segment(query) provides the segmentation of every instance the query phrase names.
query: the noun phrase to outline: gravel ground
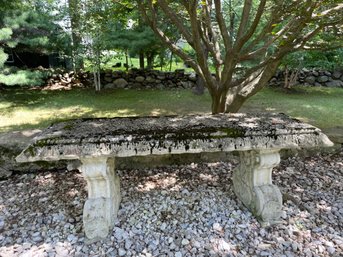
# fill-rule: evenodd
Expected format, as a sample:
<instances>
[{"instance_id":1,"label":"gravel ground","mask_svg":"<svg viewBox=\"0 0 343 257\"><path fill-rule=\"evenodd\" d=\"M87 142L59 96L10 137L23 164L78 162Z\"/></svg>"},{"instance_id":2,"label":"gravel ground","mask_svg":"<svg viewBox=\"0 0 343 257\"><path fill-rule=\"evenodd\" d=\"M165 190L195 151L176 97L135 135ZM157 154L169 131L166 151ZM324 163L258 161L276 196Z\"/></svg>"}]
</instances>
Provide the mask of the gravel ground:
<instances>
[{"instance_id":1,"label":"gravel ground","mask_svg":"<svg viewBox=\"0 0 343 257\"><path fill-rule=\"evenodd\" d=\"M63 171L45 172L16 175L5 181L0 182L0 256L195 256L343 256L343 150L335 155L320 155L309 158L292 157L282 161L280 166L274 171L274 181L280 188L285 197L283 212L282 223L271 227L263 228L234 195L231 176L237 162L196 164L155 169L119 171L121 177L122 197L121 208L112 234L104 241L86 245L82 225L82 208L86 197L85 182L77 171L67 172Z\"/></svg>"}]
</instances>

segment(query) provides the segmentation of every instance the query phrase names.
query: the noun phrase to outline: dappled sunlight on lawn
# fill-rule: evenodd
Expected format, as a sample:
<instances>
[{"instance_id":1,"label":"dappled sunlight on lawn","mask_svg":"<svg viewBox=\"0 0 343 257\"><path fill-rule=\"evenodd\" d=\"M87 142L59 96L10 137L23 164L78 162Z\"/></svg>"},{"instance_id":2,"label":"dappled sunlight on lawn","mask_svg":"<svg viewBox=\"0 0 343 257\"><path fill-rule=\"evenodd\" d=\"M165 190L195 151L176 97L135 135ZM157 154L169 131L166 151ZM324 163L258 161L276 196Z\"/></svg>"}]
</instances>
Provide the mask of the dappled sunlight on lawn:
<instances>
[{"instance_id":1,"label":"dappled sunlight on lawn","mask_svg":"<svg viewBox=\"0 0 343 257\"><path fill-rule=\"evenodd\" d=\"M182 115L210 113L211 99L208 93L201 96L196 96L189 90L167 90L163 91L151 90L110 90L95 94L93 90L87 89L55 92L34 90L5 90L0 97L0 132L23 129L42 128L46 127L50 124L57 121L76 118L142 116ZM284 113L292 117L311 124L320 128L343 127L343 121L341 117L343 89L299 89L300 93L297 91L287 94L283 91L268 88L260 92L245 103L240 111L255 113L263 112Z\"/></svg>"},{"instance_id":2,"label":"dappled sunlight on lawn","mask_svg":"<svg viewBox=\"0 0 343 257\"><path fill-rule=\"evenodd\" d=\"M19 108L13 109L10 113L0 116L0 132L7 128L12 127L12 128L30 125L32 126L36 125L45 124L46 122L50 123L52 119L67 119L76 116L85 115L93 110L90 108L77 106L72 107L60 108L43 108L45 107L37 108Z\"/></svg>"}]
</instances>

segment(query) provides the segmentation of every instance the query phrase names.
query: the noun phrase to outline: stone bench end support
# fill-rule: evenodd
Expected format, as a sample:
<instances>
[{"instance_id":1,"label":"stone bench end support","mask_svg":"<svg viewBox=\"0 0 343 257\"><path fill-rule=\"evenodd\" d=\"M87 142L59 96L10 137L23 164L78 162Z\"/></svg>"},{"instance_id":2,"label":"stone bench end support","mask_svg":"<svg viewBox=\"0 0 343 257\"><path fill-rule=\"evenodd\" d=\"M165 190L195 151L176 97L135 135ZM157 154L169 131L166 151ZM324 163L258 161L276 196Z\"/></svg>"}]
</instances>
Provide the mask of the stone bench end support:
<instances>
[{"instance_id":1,"label":"stone bench end support","mask_svg":"<svg viewBox=\"0 0 343 257\"><path fill-rule=\"evenodd\" d=\"M117 216L118 211L121 198L120 193L120 181L118 176L115 171L115 163L114 158L96 157L81 158L82 165L81 170L87 183L88 193L88 198L86 201L84 206L83 219L85 233L88 239L92 241L95 241L99 239L104 238L109 234L113 227L114 221Z\"/></svg>"},{"instance_id":2,"label":"stone bench end support","mask_svg":"<svg viewBox=\"0 0 343 257\"><path fill-rule=\"evenodd\" d=\"M282 195L278 187L272 184L272 169L278 165L280 161L280 156L278 150L262 150L258 151L248 151L240 152L240 165L234 170L233 179L234 190L237 196L250 211L260 220L269 224L277 223L280 219L282 206Z\"/></svg>"}]
</instances>

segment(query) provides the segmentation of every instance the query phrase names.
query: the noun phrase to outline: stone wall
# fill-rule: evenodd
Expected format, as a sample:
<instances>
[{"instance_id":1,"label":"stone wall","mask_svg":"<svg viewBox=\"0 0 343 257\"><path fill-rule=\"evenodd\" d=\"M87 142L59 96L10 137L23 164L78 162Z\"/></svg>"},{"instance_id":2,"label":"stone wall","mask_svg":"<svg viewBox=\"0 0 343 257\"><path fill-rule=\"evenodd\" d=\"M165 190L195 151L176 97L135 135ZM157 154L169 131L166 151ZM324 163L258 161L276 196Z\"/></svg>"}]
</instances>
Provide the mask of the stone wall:
<instances>
[{"instance_id":1,"label":"stone wall","mask_svg":"<svg viewBox=\"0 0 343 257\"><path fill-rule=\"evenodd\" d=\"M343 70L338 70L332 71L313 69L314 70L303 69L299 71L295 85L312 86L335 87L343 87ZM283 86L285 79L285 71L279 70L275 75L270 81L269 85L274 86Z\"/></svg>"},{"instance_id":2,"label":"stone wall","mask_svg":"<svg viewBox=\"0 0 343 257\"><path fill-rule=\"evenodd\" d=\"M142 70L133 68L127 72L123 71L105 71L101 73L101 83L103 88L108 89L120 88L131 89L195 89L200 87L200 83L195 73L187 73L182 69L177 70L174 72L164 72L156 70ZM299 73L295 85L334 87L343 87L343 70L330 71L318 70L312 70L302 69ZM72 72L66 73L55 73L49 78L47 79L46 88L55 89L71 89L72 87L79 86L93 87L92 73L86 72L77 75ZM280 70L275 75L270 81L269 86L283 86L285 79L285 72Z\"/></svg>"},{"instance_id":3,"label":"stone wall","mask_svg":"<svg viewBox=\"0 0 343 257\"><path fill-rule=\"evenodd\" d=\"M165 72L154 70L146 70L132 69L127 72L121 71L108 71L101 74L101 79L105 89L119 88L146 89L152 88L161 89L165 89L180 88L189 89L195 87L196 78L195 74L186 73L181 69L174 72Z\"/></svg>"},{"instance_id":4,"label":"stone wall","mask_svg":"<svg viewBox=\"0 0 343 257\"><path fill-rule=\"evenodd\" d=\"M127 73L123 71L108 71L101 74L102 83L105 89L120 88L140 89L147 88L165 89L180 88L178 89L187 88L191 89L195 87L197 79L196 75L193 73L185 73L184 70L177 70L174 72L165 72L153 70L152 71L133 69ZM303 69L298 73L296 85L332 87L343 87L343 70L329 71L313 69L313 70ZM270 81L269 86L284 86L285 72L280 69Z\"/></svg>"}]
</instances>

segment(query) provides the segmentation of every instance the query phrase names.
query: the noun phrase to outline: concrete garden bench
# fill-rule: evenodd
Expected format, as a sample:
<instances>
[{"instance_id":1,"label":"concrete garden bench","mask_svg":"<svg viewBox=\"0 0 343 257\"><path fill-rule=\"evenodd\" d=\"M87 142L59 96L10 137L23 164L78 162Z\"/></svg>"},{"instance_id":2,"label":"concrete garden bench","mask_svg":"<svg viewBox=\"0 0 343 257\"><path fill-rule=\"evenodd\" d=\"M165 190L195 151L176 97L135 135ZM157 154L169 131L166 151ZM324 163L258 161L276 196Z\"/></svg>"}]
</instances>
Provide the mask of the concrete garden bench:
<instances>
[{"instance_id":1,"label":"concrete garden bench","mask_svg":"<svg viewBox=\"0 0 343 257\"><path fill-rule=\"evenodd\" d=\"M332 142L317 128L290 118L283 114L221 114L219 115L203 115L156 117L142 117L99 119L80 119L67 121L54 124L42 132L16 159L19 162L50 161L79 159L82 163L81 170L87 182L88 196L84 206L83 219L85 233L88 239L95 240L106 237L112 229L118 210L121 198L120 193L120 180L115 171L115 157L158 155L189 153L230 151L238 151L240 156L240 164L234 172L233 177L234 190L237 196L256 217L265 222L274 223L280 219L282 204L282 196L278 187L272 184L272 168L279 164L280 160L279 150L284 149L321 147L333 146Z\"/></svg>"}]
</instances>

